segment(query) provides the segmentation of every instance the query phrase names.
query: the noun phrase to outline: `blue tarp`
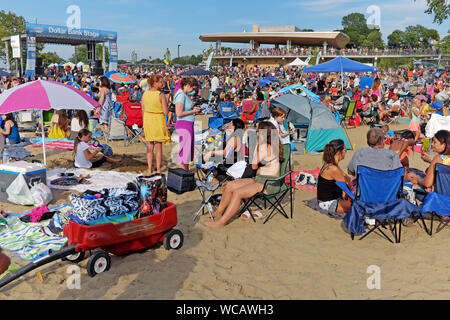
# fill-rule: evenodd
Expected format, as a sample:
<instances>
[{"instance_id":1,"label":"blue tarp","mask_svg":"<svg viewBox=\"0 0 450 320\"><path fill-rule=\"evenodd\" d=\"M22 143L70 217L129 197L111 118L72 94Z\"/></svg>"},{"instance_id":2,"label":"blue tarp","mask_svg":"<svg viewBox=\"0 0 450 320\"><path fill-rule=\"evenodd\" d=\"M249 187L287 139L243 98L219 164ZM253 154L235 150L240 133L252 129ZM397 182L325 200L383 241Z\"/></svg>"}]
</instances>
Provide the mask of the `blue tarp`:
<instances>
[{"instance_id":1,"label":"blue tarp","mask_svg":"<svg viewBox=\"0 0 450 320\"><path fill-rule=\"evenodd\" d=\"M333 60L326 63L311 67L305 68L304 71L306 73L348 73L357 72L355 73L364 72L376 72L379 70L375 67L373 67L351 60L341 56Z\"/></svg>"}]
</instances>

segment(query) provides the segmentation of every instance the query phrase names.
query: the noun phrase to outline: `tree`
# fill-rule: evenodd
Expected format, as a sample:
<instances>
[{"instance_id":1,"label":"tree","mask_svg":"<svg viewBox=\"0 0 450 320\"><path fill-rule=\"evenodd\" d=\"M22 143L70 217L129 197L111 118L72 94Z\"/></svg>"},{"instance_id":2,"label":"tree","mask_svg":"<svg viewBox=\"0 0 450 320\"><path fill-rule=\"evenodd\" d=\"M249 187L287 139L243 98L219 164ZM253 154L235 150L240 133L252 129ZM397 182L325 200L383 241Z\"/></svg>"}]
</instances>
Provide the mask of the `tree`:
<instances>
[{"instance_id":1,"label":"tree","mask_svg":"<svg viewBox=\"0 0 450 320\"><path fill-rule=\"evenodd\" d=\"M70 59L71 62L75 63L75 61L82 62L87 62L87 49L86 45L82 45L77 47L77 59L75 59L75 52L73 55ZM97 43L96 48L96 59L99 60L103 60L103 52L102 45ZM109 62L109 51L106 47L105 50L105 62Z\"/></svg>"},{"instance_id":2,"label":"tree","mask_svg":"<svg viewBox=\"0 0 450 320\"><path fill-rule=\"evenodd\" d=\"M439 42L438 47L441 51L444 57L445 56L449 56L450 54L450 35L448 35L445 37ZM449 32L447 33L450 33L450 29Z\"/></svg>"},{"instance_id":3,"label":"tree","mask_svg":"<svg viewBox=\"0 0 450 320\"><path fill-rule=\"evenodd\" d=\"M370 32L368 36L367 37L367 41L369 45L367 45L368 47L373 48L378 48L380 49L384 47L384 42L383 42L381 33L379 30L375 30L371 32Z\"/></svg>"},{"instance_id":4,"label":"tree","mask_svg":"<svg viewBox=\"0 0 450 320\"><path fill-rule=\"evenodd\" d=\"M363 46L363 43L371 32L367 25L367 21L364 15L360 13L352 13L343 17L342 22L343 30L339 30L346 34L350 37L350 41L347 47L359 47Z\"/></svg>"},{"instance_id":5,"label":"tree","mask_svg":"<svg viewBox=\"0 0 450 320\"><path fill-rule=\"evenodd\" d=\"M16 15L15 13L11 12L6 13L5 11L1 10L0 12L0 60L6 64L6 56L5 43L1 39L2 38L11 36L24 34L26 30L26 21L24 17ZM37 54L43 50L44 44L39 43L36 47L36 52ZM12 50L10 47L9 51L10 63L13 63L15 59L12 56ZM26 50L23 50L22 54L23 58L23 61L26 61Z\"/></svg>"},{"instance_id":6,"label":"tree","mask_svg":"<svg viewBox=\"0 0 450 320\"><path fill-rule=\"evenodd\" d=\"M410 26L406 27L404 37L405 35L405 44L411 47L427 47L430 45L429 41L431 40L440 41L440 37L438 32L434 29L428 29L421 25L416 25L414 26Z\"/></svg>"},{"instance_id":7,"label":"tree","mask_svg":"<svg viewBox=\"0 0 450 320\"><path fill-rule=\"evenodd\" d=\"M434 23L442 24L445 20L449 18L450 14L450 5L448 1L446 0L427 0L428 7L425 13L432 15L434 15Z\"/></svg>"},{"instance_id":8,"label":"tree","mask_svg":"<svg viewBox=\"0 0 450 320\"><path fill-rule=\"evenodd\" d=\"M394 30L388 37L388 46L396 48L400 48L405 46L404 45L405 35L403 31L399 30Z\"/></svg>"},{"instance_id":9,"label":"tree","mask_svg":"<svg viewBox=\"0 0 450 320\"><path fill-rule=\"evenodd\" d=\"M43 65L46 67L51 64L56 63L60 64L58 63L65 62L63 61L65 60L58 56L56 52L49 52L45 53L38 53L37 56L38 57L43 59Z\"/></svg>"}]
</instances>

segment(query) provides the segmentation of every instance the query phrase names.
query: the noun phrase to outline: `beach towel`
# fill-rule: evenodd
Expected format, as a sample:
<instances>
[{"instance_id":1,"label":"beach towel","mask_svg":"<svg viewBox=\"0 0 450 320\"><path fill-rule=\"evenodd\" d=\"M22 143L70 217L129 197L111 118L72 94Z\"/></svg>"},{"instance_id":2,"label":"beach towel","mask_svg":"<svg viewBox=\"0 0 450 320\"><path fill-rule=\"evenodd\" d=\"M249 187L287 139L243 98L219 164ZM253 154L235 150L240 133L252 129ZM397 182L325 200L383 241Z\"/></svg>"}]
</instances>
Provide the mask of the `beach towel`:
<instances>
[{"instance_id":1,"label":"beach towel","mask_svg":"<svg viewBox=\"0 0 450 320\"><path fill-rule=\"evenodd\" d=\"M337 213L339 212L331 213L326 211L320 208L317 198L313 198L313 199L304 201L305 205L316 211L320 212L320 213L325 215L331 218L338 220L343 220L346 214L344 213Z\"/></svg>"},{"instance_id":2,"label":"beach towel","mask_svg":"<svg viewBox=\"0 0 450 320\"><path fill-rule=\"evenodd\" d=\"M34 262L43 257L48 255L49 250L54 251L60 250L67 243L67 238L63 237L53 237L45 234L41 229L50 223L50 221L44 221L40 223L24 223L18 218L25 214L8 213L8 226L0 226L0 247L10 252L12 256L15 256L22 260L30 262ZM53 211L58 211L64 214L72 208L66 204L62 206L49 208Z\"/></svg>"},{"instance_id":3,"label":"beach towel","mask_svg":"<svg viewBox=\"0 0 450 320\"><path fill-rule=\"evenodd\" d=\"M319 176L320 172L320 168L313 170L294 171L291 174L293 185L292 187L297 190L309 191L313 193L317 193L317 189L316 182ZM290 186L291 177L287 176L285 181L286 185Z\"/></svg>"},{"instance_id":4,"label":"beach towel","mask_svg":"<svg viewBox=\"0 0 450 320\"><path fill-rule=\"evenodd\" d=\"M45 145L46 149L68 150L73 150L74 148L74 142L73 140L63 139L57 139L45 138ZM32 145L31 143L30 147L41 147L42 149L43 143L42 139L43 138L40 137L31 139Z\"/></svg>"},{"instance_id":5,"label":"beach towel","mask_svg":"<svg viewBox=\"0 0 450 320\"><path fill-rule=\"evenodd\" d=\"M82 169L70 169L60 168L53 170L47 171L47 181L51 181L48 185L51 189L66 190L73 190L82 193L88 190L94 190L99 191L110 188L127 188L128 183L136 181L137 174L117 172L113 171L106 171ZM73 173L76 177L85 176L91 176L87 179L90 183L88 184L72 184L66 185L52 184L52 182L60 178L60 173Z\"/></svg>"}]
</instances>

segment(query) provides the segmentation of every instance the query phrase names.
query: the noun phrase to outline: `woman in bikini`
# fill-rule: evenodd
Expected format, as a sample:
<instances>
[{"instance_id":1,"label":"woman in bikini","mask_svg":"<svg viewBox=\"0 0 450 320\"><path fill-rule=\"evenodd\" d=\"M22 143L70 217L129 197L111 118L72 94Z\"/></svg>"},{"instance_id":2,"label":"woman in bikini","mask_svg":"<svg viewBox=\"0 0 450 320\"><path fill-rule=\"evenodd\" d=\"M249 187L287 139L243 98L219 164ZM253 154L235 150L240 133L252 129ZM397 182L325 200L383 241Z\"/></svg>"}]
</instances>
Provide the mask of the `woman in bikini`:
<instances>
[{"instance_id":1,"label":"woman in bikini","mask_svg":"<svg viewBox=\"0 0 450 320\"><path fill-rule=\"evenodd\" d=\"M243 179L230 182L226 186L220 203L214 215L216 222L206 222L205 225L209 227L223 227L238 213L244 199L248 199L263 191L267 194L275 194L280 191L281 185L277 182L268 182L269 179L275 179L280 177L280 163L284 161L280 147L278 131L272 123L268 122L262 122L258 128L258 142L252 164L253 169L258 171L255 179ZM259 219L264 217L255 217Z\"/></svg>"}]
</instances>

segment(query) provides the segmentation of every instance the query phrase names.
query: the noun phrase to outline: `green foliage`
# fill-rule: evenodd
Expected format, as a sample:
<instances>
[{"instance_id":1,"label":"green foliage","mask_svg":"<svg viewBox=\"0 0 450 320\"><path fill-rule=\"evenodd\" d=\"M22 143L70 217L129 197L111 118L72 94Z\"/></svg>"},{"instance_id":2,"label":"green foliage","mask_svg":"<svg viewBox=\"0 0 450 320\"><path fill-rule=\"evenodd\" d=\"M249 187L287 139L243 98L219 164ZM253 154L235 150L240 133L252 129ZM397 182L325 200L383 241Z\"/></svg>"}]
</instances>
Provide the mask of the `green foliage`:
<instances>
[{"instance_id":1,"label":"green foliage","mask_svg":"<svg viewBox=\"0 0 450 320\"><path fill-rule=\"evenodd\" d=\"M46 67L51 64L55 63L59 63L58 64L65 61L65 60L58 56L56 52L48 52L46 53L38 53L37 56L38 57L43 59L43 65Z\"/></svg>"},{"instance_id":2,"label":"green foliage","mask_svg":"<svg viewBox=\"0 0 450 320\"><path fill-rule=\"evenodd\" d=\"M450 35L448 35L442 39L439 43L438 46L441 51L443 55L443 57L447 57L450 56Z\"/></svg>"},{"instance_id":3,"label":"green foliage","mask_svg":"<svg viewBox=\"0 0 450 320\"><path fill-rule=\"evenodd\" d=\"M382 35L379 30L371 30L367 25L367 21L364 15L360 13L352 13L342 18L342 22L343 30L338 30L346 34L350 37L350 41L347 47L358 47L383 48L384 44L382 39Z\"/></svg>"},{"instance_id":4,"label":"green foliage","mask_svg":"<svg viewBox=\"0 0 450 320\"><path fill-rule=\"evenodd\" d=\"M440 37L438 31L434 29L429 29L421 25L417 25L413 26L409 26L405 28L405 31L395 30L392 34L388 36L388 45L394 47L401 48L399 47L404 47L425 48L430 46L429 41L434 40L439 41Z\"/></svg>"},{"instance_id":5,"label":"green foliage","mask_svg":"<svg viewBox=\"0 0 450 320\"><path fill-rule=\"evenodd\" d=\"M382 69L385 68L391 68L406 67L411 68L413 65L414 59L410 58L398 58L392 59L386 58L382 58L378 60L378 68Z\"/></svg>"},{"instance_id":6,"label":"green foliage","mask_svg":"<svg viewBox=\"0 0 450 320\"><path fill-rule=\"evenodd\" d=\"M76 61L81 62L87 62L87 49L86 45L82 45L77 47L77 59ZM96 47L96 54L97 60L102 60L103 56L102 44L97 44ZM105 62L109 63L109 50L106 46L105 49ZM75 57L75 53L74 53L70 60L71 62L75 63Z\"/></svg>"},{"instance_id":7,"label":"green foliage","mask_svg":"<svg viewBox=\"0 0 450 320\"><path fill-rule=\"evenodd\" d=\"M426 13L432 15L434 15L434 23L442 24L443 22L449 18L450 14L450 5L448 1L446 0L427 0L428 8L425 12Z\"/></svg>"},{"instance_id":8,"label":"green foliage","mask_svg":"<svg viewBox=\"0 0 450 320\"><path fill-rule=\"evenodd\" d=\"M196 55L198 56L193 55L191 56L186 56L174 59L172 62L174 63L172 64L187 65L192 65L196 66L200 63L201 63L203 59L203 55Z\"/></svg>"}]
</instances>

